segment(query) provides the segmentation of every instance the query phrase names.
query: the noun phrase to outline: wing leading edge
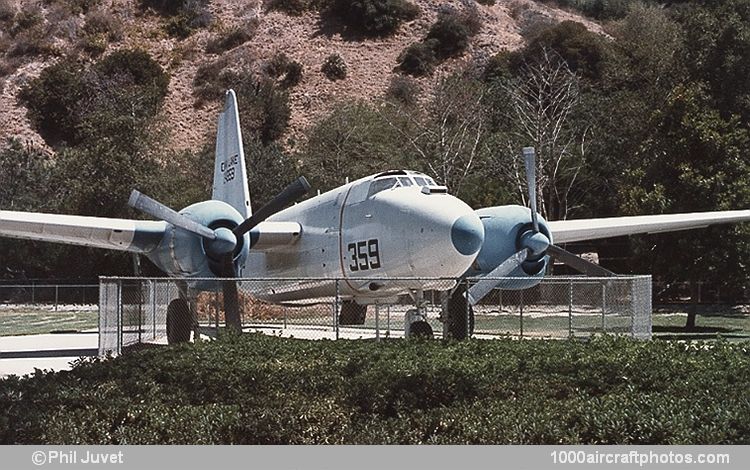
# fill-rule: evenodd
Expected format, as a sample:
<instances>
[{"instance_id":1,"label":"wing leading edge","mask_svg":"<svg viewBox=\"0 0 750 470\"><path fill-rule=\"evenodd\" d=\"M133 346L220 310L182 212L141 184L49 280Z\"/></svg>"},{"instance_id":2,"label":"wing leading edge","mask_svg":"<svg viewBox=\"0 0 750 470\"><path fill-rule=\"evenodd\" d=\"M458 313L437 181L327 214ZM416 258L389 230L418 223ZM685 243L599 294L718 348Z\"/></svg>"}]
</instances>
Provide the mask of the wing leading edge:
<instances>
[{"instance_id":1,"label":"wing leading edge","mask_svg":"<svg viewBox=\"0 0 750 470\"><path fill-rule=\"evenodd\" d=\"M556 244L646 233L659 233L701 228L716 224L733 223L750 221L750 210L737 210L735 211L724 211L641 216L631 216L607 218L555 221L547 222Z\"/></svg>"},{"instance_id":2,"label":"wing leading edge","mask_svg":"<svg viewBox=\"0 0 750 470\"><path fill-rule=\"evenodd\" d=\"M23 239L52 242L141 253L148 253L156 247L166 231L167 226L165 222L66 215L8 211L0 211L0 236Z\"/></svg>"}]
</instances>

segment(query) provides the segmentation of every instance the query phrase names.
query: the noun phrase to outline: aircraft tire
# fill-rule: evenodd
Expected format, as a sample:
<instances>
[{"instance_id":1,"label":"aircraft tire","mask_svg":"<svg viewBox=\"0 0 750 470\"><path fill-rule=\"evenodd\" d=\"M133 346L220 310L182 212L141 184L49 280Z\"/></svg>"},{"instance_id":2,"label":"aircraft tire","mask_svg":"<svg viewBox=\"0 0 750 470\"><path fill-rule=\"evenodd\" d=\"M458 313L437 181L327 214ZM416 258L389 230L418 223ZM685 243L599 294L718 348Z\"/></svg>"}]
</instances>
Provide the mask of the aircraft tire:
<instances>
[{"instance_id":1,"label":"aircraft tire","mask_svg":"<svg viewBox=\"0 0 750 470\"><path fill-rule=\"evenodd\" d=\"M367 305L360 305L353 301L342 301L339 317L339 325L363 325L365 322L367 309Z\"/></svg>"},{"instance_id":2,"label":"aircraft tire","mask_svg":"<svg viewBox=\"0 0 750 470\"><path fill-rule=\"evenodd\" d=\"M466 290L464 284L460 285L449 299L447 307L447 327L448 333L451 339L460 340L466 339L473 334L475 321L473 308L470 304L468 307L468 332L467 329L466 312L467 303L464 294Z\"/></svg>"},{"instance_id":3,"label":"aircraft tire","mask_svg":"<svg viewBox=\"0 0 750 470\"><path fill-rule=\"evenodd\" d=\"M432 339L434 336L432 328L428 322L423 320L414 322L410 324L409 337L417 338Z\"/></svg>"},{"instance_id":4,"label":"aircraft tire","mask_svg":"<svg viewBox=\"0 0 750 470\"><path fill-rule=\"evenodd\" d=\"M172 344L185 343L190 341L192 318L188 302L183 299L176 299L171 301L167 308L167 318L166 325L168 344Z\"/></svg>"}]
</instances>

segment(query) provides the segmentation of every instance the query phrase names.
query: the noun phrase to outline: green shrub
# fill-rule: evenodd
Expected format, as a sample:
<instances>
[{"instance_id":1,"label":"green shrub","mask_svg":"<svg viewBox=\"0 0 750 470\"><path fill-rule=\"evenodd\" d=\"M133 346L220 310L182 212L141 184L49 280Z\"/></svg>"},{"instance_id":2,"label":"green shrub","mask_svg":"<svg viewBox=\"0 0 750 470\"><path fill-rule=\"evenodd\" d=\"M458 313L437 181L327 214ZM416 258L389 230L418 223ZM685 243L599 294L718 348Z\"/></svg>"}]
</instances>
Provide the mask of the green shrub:
<instances>
[{"instance_id":1,"label":"green shrub","mask_svg":"<svg viewBox=\"0 0 750 470\"><path fill-rule=\"evenodd\" d=\"M328 79L333 81L346 79L347 73L347 66L344 60L338 53L327 56L321 68L321 70Z\"/></svg>"},{"instance_id":2,"label":"green shrub","mask_svg":"<svg viewBox=\"0 0 750 470\"><path fill-rule=\"evenodd\" d=\"M481 22L478 16L468 11L460 13L455 11L439 14L437 21L431 26L426 39L436 41L435 50L437 57L444 58L459 55L468 47L470 37L477 33L481 26Z\"/></svg>"},{"instance_id":3,"label":"green shrub","mask_svg":"<svg viewBox=\"0 0 750 470\"><path fill-rule=\"evenodd\" d=\"M212 19L208 6L209 0L138 0L143 8L150 8L162 15L168 18L166 29L167 33L174 37L183 38L187 37L196 29L205 27L209 25Z\"/></svg>"},{"instance_id":4,"label":"green shrub","mask_svg":"<svg viewBox=\"0 0 750 470\"><path fill-rule=\"evenodd\" d=\"M397 102L407 106L414 106L418 104L420 89L418 85L414 80L407 77L399 76L392 77L392 79L386 92L386 98Z\"/></svg>"},{"instance_id":5,"label":"green shrub","mask_svg":"<svg viewBox=\"0 0 750 470\"><path fill-rule=\"evenodd\" d=\"M15 3L10 0L0 0L0 21L7 21L13 19L17 11L17 7L16 7Z\"/></svg>"},{"instance_id":6,"label":"green shrub","mask_svg":"<svg viewBox=\"0 0 750 470\"><path fill-rule=\"evenodd\" d=\"M257 22L249 22L243 25L235 27L223 33L219 37L208 40L206 47L206 52L213 54L219 54L243 44L253 38L257 30Z\"/></svg>"},{"instance_id":7,"label":"green shrub","mask_svg":"<svg viewBox=\"0 0 750 470\"><path fill-rule=\"evenodd\" d=\"M297 85L301 81L303 74L303 65L296 61L291 61L286 68L286 72L282 81L282 85L285 87L292 87Z\"/></svg>"},{"instance_id":8,"label":"green shrub","mask_svg":"<svg viewBox=\"0 0 750 470\"><path fill-rule=\"evenodd\" d=\"M120 41L123 36L122 26L119 19L115 18L111 13L104 9L91 10L86 16L83 31L88 35L103 35L110 41Z\"/></svg>"},{"instance_id":9,"label":"green shrub","mask_svg":"<svg viewBox=\"0 0 750 470\"><path fill-rule=\"evenodd\" d=\"M337 17L344 23L349 31L353 33L376 36L382 36L392 34L403 21L410 21L419 15L419 8L406 0L324 0L323 14Z\"/></svg>"},{"instance_id":10,"label":"green shrub","mask_svg":"<svg viewBox=\"0 0 750 470\"><path fill-rule=\"evenodd\" d=\"M402 51L398 58L399 68L404 72L416 76L420 76L427 75L432 73L437 62L435 51L438 41L432 40L421 42L414 42Z\"/></svg>"},{"instance_id":11,"label":"green shrub","mask_svg":"<svg viewBox=\"0 0 750 470\"><path fill-rule=\"evenodd\" d=\"M272 10L281 11L290 15L298 16L308 11L314 10L319 7L323 0L271 0L267 2L268 9Z\"/></svg>"},{"instance_id":12,"label":"green shrub","mask_svg":"<svg viewBox=\"0 0 750 470\"><path fill-rule=\"evenodd\" d=\"M37 373L23 380L12 376L0 381L0 444L155 444L159 443L288 444L334 443L339 444L746 444L750 443L749 402L745 393L750 383L750 358L746 344L639 342L624 338L601 337L586 341L505 340L453 342L429 341L302 341L259 335L227 336L218 341L146 350L109 360L81 362L71 372Z\"/></svg>"},{"instance_id":13,"label":"green shrub","mask_svg":"<svg viewBox=\"0 0 750 470\"><path fill-rule=\"evenodd\" d=\"M581 23L570 21L564 21L560 23L547 28L538 33L530 43L523 49L522 54L526 60L532 60L545 49L555 51L567 63L571 70L586 78L599 79L603 73L606 55L605 44L599 35L590 31Z\"/></svg>"},{"instance_id":14,"label":"green shrub","mask_svg":"<svg viewBox=\"0 0 750 470\"><path fill-rule=\"evenodd\" d=\"M98 123L113 130L119 121L116 115L123 112L133 123L133 118L148 119L158 111L168 90L169 77L145 51L123 49L106 56L91 67L71 59L63 60L44 69L39 76L20 90L19 99L27 108L29 118L34 126L50 145L65 144L74 145L89 137L93 131L91 119L95 116ZM98 106L86 106L92 102L96 102ZM109 111L114 115L101 115ZM136 97L131 104L129 98Z\"/></svg>"},{"instance_id":15,"label":"green shrub","mask_svg":"<svg viewBox=\"0 0 750 470\"><path fill-rule=\"evenodd\" d=\"M265 65L264 68L265 73L271 78L276 79L283 77L281 84L285 87L291 87L296 85L301 81L303 74L303 66L299 62L292 60L285 54L280 52L275 54Z\"/></svg>"},{"instance_id":16,"label":"green shrub","mask_svg":"<svg viewBox=\"0 0 750 470\"><path fill-rule=\"evenodd\" d=\"M86 85L84 79L85 67L74 60L68 59L54 64L42 70L39 76L31 81L19 92L19 101L27 107L29 119L37 131L50 143L68 142L77 141L76 133L77 117L76 108L86 91Z\"/></svg>"}]
</instances>

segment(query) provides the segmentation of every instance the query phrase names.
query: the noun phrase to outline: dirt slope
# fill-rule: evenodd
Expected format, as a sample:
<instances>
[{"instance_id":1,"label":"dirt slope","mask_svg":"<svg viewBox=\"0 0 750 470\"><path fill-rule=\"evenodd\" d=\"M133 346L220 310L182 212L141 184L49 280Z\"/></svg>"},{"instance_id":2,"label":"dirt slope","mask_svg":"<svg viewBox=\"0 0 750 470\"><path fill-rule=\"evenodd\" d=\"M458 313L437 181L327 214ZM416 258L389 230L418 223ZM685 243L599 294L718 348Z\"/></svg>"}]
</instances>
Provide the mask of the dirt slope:
<instances>
[{"instance_id":1,"label":"dirt slope","mask_svg":"<svg viewBox=\"0 0 750 470\"><path fill-rule=\"evenodd\" d=\"M204 53L207 41L229 27L256 17L259 25L255 38L228 53L245 55L260 63L271 58L277 52L283 52L304 66L303 79L291 92L292 115L290 135L297 136L336 101L344 99L370 99L382 95L395 73L396 58L407 45L422 38L434 21L440 9L448 5L459 8L465 2L452 0L411 0L422 9L418 18L402 26L395 35L382 39L349 40L336 33L322 31L316 14L311 13L296 17L265 9L260 0L213 0L210 7L214 18L212 25L184 40L178 40L167 36L158 17L140 11L135 0L103 0L103 5L119 19L124 28L123 40L109 45L109 49L124 47L135 47L147 49L172 76L169 93L164 111L171 128L174 148L182 149L200 145L214 133L217 105L196 106L192 82L200 63L217 58ZM524 44L524 34L541 23L556 22L570 19L584 23L592 30L601 31L599 26L574 14L528 0L498 0L494 6L477 5L484 23L479 34L473 38L469 51L463 57L443 63L434 75L418 80L424 91L429 91L439 77L445 75L463 61L484 60L502 49L514 49ZM42 146L44 142L33 130L16 98L20 87L56 58L36 58L28 59L15 71L0 80L3 84L0 96L0 141L12 135ZM334 82L328 80L319 70L323 62L331 53L339 53L347 63L348 75L346 79ZM67 36L55 38L55 44L62 53L69 49L83 23L83 15L69 19ZM47 3L38 2L45 14L45 22L50 28L54 27L54 12ZM9 4L15 3L20 9L29 8L36 0L4 0ZM8 32L0 32L0 41L9 38Z\"/></svg>"}]
</instances>

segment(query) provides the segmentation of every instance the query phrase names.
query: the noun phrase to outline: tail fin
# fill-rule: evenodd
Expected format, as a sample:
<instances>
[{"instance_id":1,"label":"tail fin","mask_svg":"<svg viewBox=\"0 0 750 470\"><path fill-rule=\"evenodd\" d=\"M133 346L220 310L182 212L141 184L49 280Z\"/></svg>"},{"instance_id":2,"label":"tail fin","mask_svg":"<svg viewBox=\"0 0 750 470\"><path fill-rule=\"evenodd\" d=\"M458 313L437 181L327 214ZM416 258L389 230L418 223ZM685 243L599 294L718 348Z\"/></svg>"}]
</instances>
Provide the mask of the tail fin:
<instances>
[{"instance_id":1,"label":"tail fin","mask_svg":"<svg viewBox=\"0 0 750 470\"><path fill-rule=\"evenodd\" d=\"M236 97L233 90L227 90L224 110L219 114L215 158L215 163L212 199L224 201L239 211L242 216L246 218L252 214L247 177L247 173Z\"/></svg>"}]
</instances>

